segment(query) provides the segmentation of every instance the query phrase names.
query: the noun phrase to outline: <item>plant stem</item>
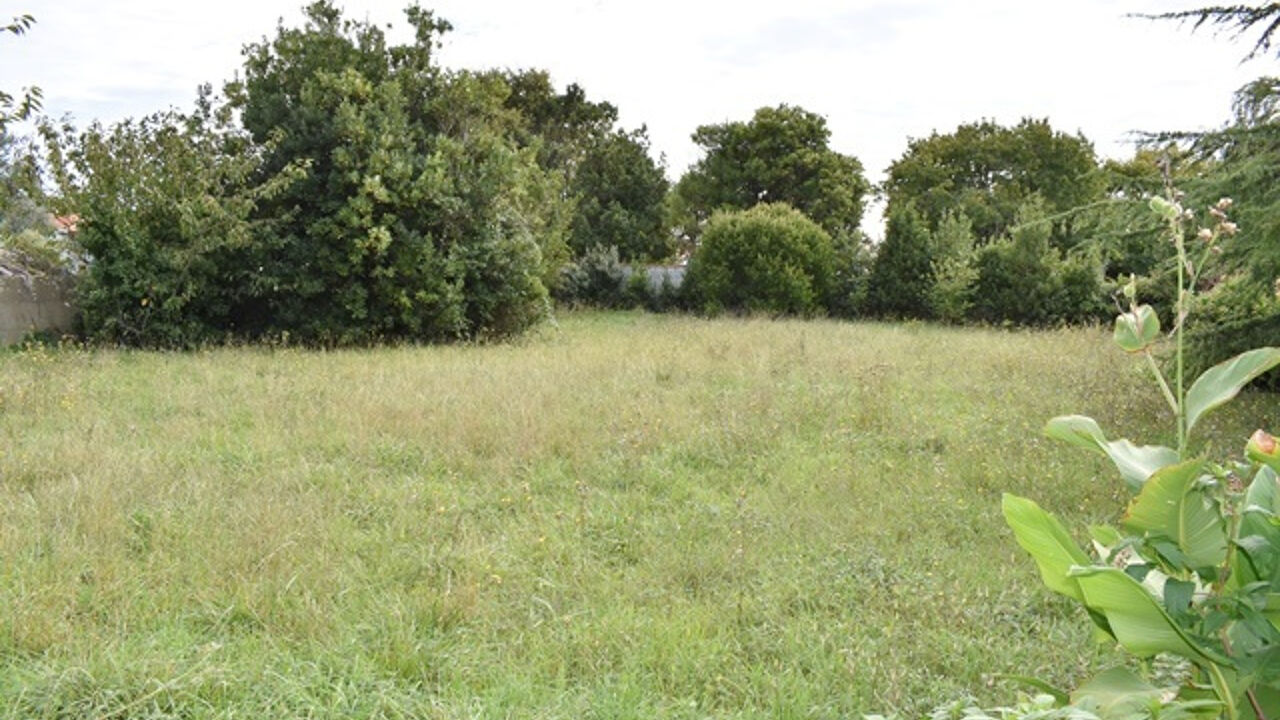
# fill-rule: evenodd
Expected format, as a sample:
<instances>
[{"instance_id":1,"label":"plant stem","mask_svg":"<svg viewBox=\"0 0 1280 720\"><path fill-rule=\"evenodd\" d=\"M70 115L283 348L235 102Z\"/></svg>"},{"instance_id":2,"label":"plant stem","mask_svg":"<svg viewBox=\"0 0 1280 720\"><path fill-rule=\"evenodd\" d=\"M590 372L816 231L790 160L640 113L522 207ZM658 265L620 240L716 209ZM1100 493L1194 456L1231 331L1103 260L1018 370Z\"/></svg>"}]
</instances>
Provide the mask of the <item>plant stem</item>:
<instances>
[{"instance_id":1,"label":"plant stem","mask_svg":"<svg viewBox=\"0 0 1280 720\"><path fill-rule=\"evenodd\" d=\"M1185 416L1184 359L1183 353L1184 345L1184 321L1188 310L1186 302L1187 291L1185 283L1186 250L1183 236L1181 214L1177 218L1169 220L1177 251L1177 288L1175 328L1176 362L1175 370L1176 394L1176 405L1177 441L1179 458L1185 458L1187 443L1187 432ZM1169 200L1176 202L1172 196Z\"/></svg>"},{"instance_id":2,"label":"plant stem","mask_svg":"<svg viewBox=\"0 0 1280 720\"><path fill-rule=\"evenodd\" d=\"M1214 663L1209 663L1207 667L1215 692L1224 704L1226 720L1237 720L1238 713L1230 686L1223 674L1221 667Z\"/></svg>"},{"instance_id":3,"label":"plant stem","mask_svg":"<svg viewBox=\"0 0 1280 720\"><path fill-rule=\"evenodd\" d=\"M1246 695L1258 720L1267 720L1267 716L1260 705L1253 688L1246 691Z\"/></svg>"},{"instance_id":4,"label":"plant stem","mask_svg":"<svg viewBox=\"0 0 1280 720\"><path fill-rule=\"evenodd\" d=\"M1144 352L1149 366L1158 382L1163 395L1176 417L1179 413L1179 407L1177 399L1174 396L1166 379L1156 363L1150 351Z\"/></svg>"}]
</instances>

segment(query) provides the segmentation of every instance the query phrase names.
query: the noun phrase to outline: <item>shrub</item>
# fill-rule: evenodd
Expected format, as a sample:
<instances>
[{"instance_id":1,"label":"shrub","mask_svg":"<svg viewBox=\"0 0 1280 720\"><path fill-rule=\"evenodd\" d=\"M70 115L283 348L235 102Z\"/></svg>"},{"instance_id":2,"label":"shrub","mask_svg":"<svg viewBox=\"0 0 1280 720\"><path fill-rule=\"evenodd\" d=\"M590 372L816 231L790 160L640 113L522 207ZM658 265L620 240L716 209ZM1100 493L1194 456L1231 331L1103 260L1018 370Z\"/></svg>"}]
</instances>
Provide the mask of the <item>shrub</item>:
<instances>
[{"instance_id":1,"label":"shrub","mask_svg":"<svg viewBox=\"0 0 1280 720\"><path fill-rule=\"evenodd\" d=\"M712 216L689 266L689 281L696 290L698 307L709 313L722 311L809 315L825 311L833 288L835 255L831 237L819 226L796 209L781 203L758 205L746 211L721 211Z\"/></svg>"},{"instance_id":2,"label":"shrub","mask_svg":"<svg viewBox=\"0 0 1280 720\"><path fill-rule=\"evenodd\" d=\"M431 341L512 336L536 322L547 310L548 259L564 256L568 217L562 185L536 165L533 149L520 149L503 133L505 86L500 79L462 72L446 74L433 61L436 36L449 26L418 7L407 11L416 39L408 45L390 46L377 25L343 20L333 4L317 1L306 8L307 24L248 47L243 77L226 85L227 103L216 107L206 87L192 116L171 113L78 134L71 128L45 130L51 165L63 190L64 209L82 216L80 240L92 258L88 281L80 289L86 330L102 341L149 346L188 346L221 339L287 335L309 344L340 344L398 340ZM233 118L243 123L244 130L229 129Z\"/></svg>"},{"instance_id":3,"label":"shrub","mask_svg":"<svg viewBox=\"0 0 1280 720\"><path fill-rule=\"evenodd\" d=\"M613 246L597 246L589 249L575 262L563 268L557 296L559 301L572 306L590 306L604 308L619 308L628 304L627 299L630 289L628 278L631 274L629 268L620 261L617 248Z\"/></svg>"},{"instance_id":4,"label":"shrub","mask_svg":"<svg viewBox=\"0 0 1280 720\"><path fill-rule=\"evenodd\" d=\"M1043 325L1097 320L1104 307L1101 263L1095 253L1074 254L1065 259L1050 243L1051 225L1045 218L1041 202L1025 204L1018 216L1018 222L1009 236L1002 237L982 248L977 255L978 276L972 315L980 320L993 323L1011 323L1021 325Z\"/></svg>"},{"instance_id":5,"label":"shrub","mask_svg":"<svg viewBox=\"0 0 1280 720\"><path fill-rule=\"evenodd\" d=\"M974 237L971 223L963 213L946 213L934 235L932 269L933 283L929 290L928 303L934 317L947 323L960 323L966 318L973 301L973 295L979 272L975 266Z\"/></svg>"},{"instance_id":6,"label":"shrub","mask_svg":"<svg viewBox=\"0 0 1280 720\"><path fill-rule=\"evenodd\" d=\"M253 205L247 194L230 192L255 166L251 157L231 151L233 138L210 127L202 119L170 112L119 124L107 130L96 123L83 133L43 128L52 150L52 167L62 186L64 202L81 217L77 240L91 259L75 292L87 335L100 342L149 346L190 346L218 339L234 331L233 310L258 289L246 250L253 244L249 214Z\"/></svg>"},{"instance_id":7,"label":"shrub","mask_svg":"<svg viewBox=\"0 0 1280 720\"><path fill-rule=\"evenodd\" d=\"M1236 275L1223 282L1201 297L1196 313L1189 322L1184 355L1185 368L1188 373L1197 374L1218 363L1254 347L1276 343L1280 335L1280 299L1272 295L1263 295L1257 292L1257 286L1246 277ZM1259 378L1254 384L1270 390L1280 390L1280 373L1272 372ZM1170 357L1166 362L1171 365L1175 359Z\"/></svg>"}]
</instances>

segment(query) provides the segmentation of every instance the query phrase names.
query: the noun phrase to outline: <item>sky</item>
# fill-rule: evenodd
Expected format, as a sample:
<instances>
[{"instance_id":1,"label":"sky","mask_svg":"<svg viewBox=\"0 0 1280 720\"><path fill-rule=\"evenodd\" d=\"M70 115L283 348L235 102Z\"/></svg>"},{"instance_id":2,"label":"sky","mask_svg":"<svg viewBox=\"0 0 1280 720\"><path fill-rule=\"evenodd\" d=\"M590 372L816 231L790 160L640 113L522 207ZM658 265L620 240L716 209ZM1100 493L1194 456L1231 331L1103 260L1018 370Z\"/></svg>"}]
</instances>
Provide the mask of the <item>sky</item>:
<instances>
[{"instance_id":1,"label":"sky","mask_svg":"<svg viewBox=\"0 0 1280 720\"><path fill-rule=\"evenodd\" d=\"M1209 30L1132 18L1128 14L1190 8L1204 3L1148 0L785 0L420 0L452 24L439 58L452 68L542 68L560 87L577 82L592 99L613 102L625 127L647 126L655 154L661 154L673 181L701 156L690 136L698 125L749 119L756 108L787 103L826 116L835 150L859 158L874 183L915 139L984 118L1011 125L1024 117L1047 118L1057 130L1085 135L1104 158L1130 156L1134 131L1209 129L1227 120L1232 91L1257 76L1280 73L1274 54L1242 63L1252 43ZM223 0L214 3L161 0L0 0L0 18L31 12L37 23L25 37L0 36L0 89L10 92L34 83L44 90L46 115L107 123L172 107L189 110L199 83L230 80L241 63L240 48L273 33L278 22L300 24L302 0ZM392 39L409 39L402 9L409 0L336 0L349 17L393 24ZM863 228L880 235L875 208Z\"/></svg>"}]
</instances>

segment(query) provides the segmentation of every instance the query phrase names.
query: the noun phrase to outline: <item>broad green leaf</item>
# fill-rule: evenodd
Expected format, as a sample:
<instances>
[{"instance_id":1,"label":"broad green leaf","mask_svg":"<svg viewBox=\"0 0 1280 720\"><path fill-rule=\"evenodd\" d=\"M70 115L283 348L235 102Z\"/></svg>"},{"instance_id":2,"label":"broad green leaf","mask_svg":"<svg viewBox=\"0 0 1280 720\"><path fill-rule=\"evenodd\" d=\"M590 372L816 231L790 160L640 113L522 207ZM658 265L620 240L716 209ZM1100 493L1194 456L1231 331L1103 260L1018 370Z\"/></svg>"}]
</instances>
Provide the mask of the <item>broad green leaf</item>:
<instances>
[{"instance_id":1,"label":"broad green leaf","mask_svg":"<svg viewBox=\"0 0 1280 720\"><path fill-rule=\"evenodd\" d=\"M1046 436L1101 454L1110 458L1131 490L1137 491L1147 479L1160 468L1177 463L1180 459L1175 450L1161 446L1138 446L1124 439L1109 442L1093 418L1077 415L1054 417L1047 424L1044 430Z\"/></svg>"},{"instance_id":2,"label":"broad green leaf","mask_svg":"<svg viewBox=\"0 0 1280 720\"><path fill-rule=\"evenodd\" d=\"M1108 549L1112 548L1121 542L1122 537L1118 530L1110 526L1104 525L1095 525L1089 527L1089 533L1094 542Z\"/></svg>"},{"instance_id":3,"label":"broad green leaf","mask_svg":"<svg viewBox=\"0 0 1280 720\"><path fill-rule=\"evenodd\" d=\"M1230 661L1212 649L1198 645L1174 622L1145 587L1120 570L1113 568L1092 567L1075 569L1072 575L1084 596L1084 602L1092 609L1105 615L1113 634L1123 648L1140 657L1149 657L1161 652L1173 653L1196 662L1206 662L1230 666Z\"/></svg>"},{"instance_id":4,"label":"broad green leaf","mask_svg":"<svg viewBox=\"0 0 1280 720\"><path fill-rule=\"evenodd\" d=\"M1157 314L1150 305L1142 305L1135 310L1117 316L1115 323L1114 340L1125 352L1136 353L1147 349L1156 342L1160 334L1160 323Z\"/></svg>"},{"instance_id":5,"label":"broad green leaf","mask_svg":"<svg viewBox=\"0 0 1280 720\"><path fill-rule=\"evenodd\" d=\"M1247 491L1236 544L1242 551L1236 555L1232 578L1233 583L1242 584L1263 580L1275 583L1280 582L1280 528L1273 522L1280 512L1280 490L1277 486L1277 472L1265 465L1256 474Z\"/></svg>"},{"instance_id":6,"label":"broad green leaf","mask_svg":"<svg viewBox=\"0 0 1280 720\"><path fill-rule=\"evenodd\" d=\"M1190 569L1216 567L1225 561L1228 543L1226 526L1222 517L1212 502L1199 486L1198 481L1204 470L1204 460L1192 460L1163 468L1151 476L1131 503L1122 522L1124 529L1132 533L1167 538L1177 546Z\"/></svg>"},{"instance_id":7,"label":"broad green leaf","mask_svg":"<svg viewBox=\"0 0 1280 720\"><path fill-rule=\"evenodd\" d=\"M1073 567L1090 565L1091 560L1075 543L1059 521L1041 508L1033 501L1006 493L1002 499L1002 508L1006 521L1014 533L1018 543L1031 555L1038 567L1043 581L1051 590L1080 601L1084 598L1076 582L1068 573Z\"/></svg>"},{"instance_id":8,"label":"broad green leaf","mask_svg":"<svg viewBox=\"0 0 1280 720\"><path fill-rule=\"evenodd\" d=\"M1280 363L1280 347L1265 347L1246 352L1206 370L1193 384L1187 393L1185 401L1186 425L1188 432L1205 413L1231 400L1247 384Z\"/></svg>"},{"instance_id":9,"label":"broad green leaf","mask_svg":"<svg viewBox=\"0 0 1280 720\"><path fill-rule=\"evenodd\" d=\"M1122 717L1134 713L1141 715L1154 702L1159 700L1162 694L1162 690L1150 684L1126 668L1117 667L1102 672L1079 687L1071 695L1071 703L1076 705L1087 704L1095 708L1098 716L1104 718Z\"/></svg>"},{"instance_id":10,"label":"broad green leaf","mask_svg":"<svg viewBox=\"0 0 1280 720\"><path fill-rule=\"evenodd\" d=\"M1246 494L1246 508L1255 507L1275 515L1280 515L1280 490L1277 472L1269 466L1261 467L1250 485Z\"/></svg>"}]
</instances>

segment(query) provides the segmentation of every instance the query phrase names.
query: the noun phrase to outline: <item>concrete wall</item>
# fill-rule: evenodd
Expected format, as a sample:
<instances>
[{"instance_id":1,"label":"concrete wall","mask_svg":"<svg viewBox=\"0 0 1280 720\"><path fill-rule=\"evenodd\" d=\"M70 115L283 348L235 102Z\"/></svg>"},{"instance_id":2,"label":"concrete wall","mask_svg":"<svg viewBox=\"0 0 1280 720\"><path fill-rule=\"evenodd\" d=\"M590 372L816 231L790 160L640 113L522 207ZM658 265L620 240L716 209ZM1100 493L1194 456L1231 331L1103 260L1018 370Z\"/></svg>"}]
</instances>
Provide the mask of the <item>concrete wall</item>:
<instances>
[{"instance_id":1,"label":"concrete wall","mask_svg":"<svg viewBox=\"0 0 1280 720\"><path fill-rule=\"evenodd\" d=\"M0 275L0 345L9 345L19 341L30 332L42 330L69 331L73 326L75 312L69 301L69 282L51 278L14 275Z\"/></svg>"}]
</instances>

